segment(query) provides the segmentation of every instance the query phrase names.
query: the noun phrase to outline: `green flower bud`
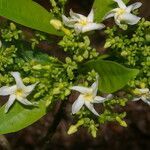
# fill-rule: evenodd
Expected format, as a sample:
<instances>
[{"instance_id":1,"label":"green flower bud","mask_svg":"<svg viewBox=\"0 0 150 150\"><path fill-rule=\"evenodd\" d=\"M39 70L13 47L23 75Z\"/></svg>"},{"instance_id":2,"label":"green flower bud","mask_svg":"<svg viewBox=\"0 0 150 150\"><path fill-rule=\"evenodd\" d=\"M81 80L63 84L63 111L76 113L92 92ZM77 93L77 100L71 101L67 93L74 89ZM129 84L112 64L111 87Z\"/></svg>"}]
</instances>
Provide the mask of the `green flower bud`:
<instances>
[{"instance_id":1,"label":"green flower bud","mask_svg":"<svg viewBox=\"0 0 150 150\"><path fill-rule=\"evenodd\" d=\"M125 51L122 51L121 54L121 56L125 57L129 54Z\"/></svg>"},{"instance_id":2,"label":"green flower bud","mask_svg":"<svg viewBox=\"0 0 150 150\"><path fill-rule=\"evenodd\" d=\"M51 21L50 19L50 24L57 30L61 30L61 29L63 26L61 21L56 19L52 19Z\"/></svg>"},{"instance_id":3,"label":"green flower bud","mask_svg":"<svg viewBox=\"0 0 150 150\"><path fill-rule=\"evenodd\" d=\"M11 31L16 30L16 25L14 23L10 23L10 29L13 30Z\"/></svg>"},{"instance_id":4,"label":"green flower bud","mask_svg":"<svg viewBox=\"0 0 150 150\"><path fill-rule=\"evenodd\" d=\"M121 118L117 116L116 119L116 120L121 126L126 127L127 127L127 126L126 122L121 119Z\"/></svg>"},{"instance_id":5,"label":"green flower bud","mask_svg":"<svg viewBox=\"0 0 150 150\"><path fill-rule=\"evenodd\" d=\"M70 135L73 134L78 131L77 126L75 125L71 125L67 133L68 134Z\"/></svg>"}]
</instances>

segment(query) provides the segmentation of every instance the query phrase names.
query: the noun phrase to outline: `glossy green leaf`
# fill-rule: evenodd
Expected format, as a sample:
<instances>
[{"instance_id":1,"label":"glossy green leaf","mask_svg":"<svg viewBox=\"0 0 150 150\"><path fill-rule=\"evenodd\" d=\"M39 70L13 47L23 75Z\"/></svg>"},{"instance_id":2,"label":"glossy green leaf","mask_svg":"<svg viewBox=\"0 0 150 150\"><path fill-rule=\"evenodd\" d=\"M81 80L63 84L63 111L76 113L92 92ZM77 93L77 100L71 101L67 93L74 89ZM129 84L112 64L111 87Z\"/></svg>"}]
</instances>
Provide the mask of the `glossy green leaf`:
<instances>
[{"instance_id":1,"label":"glossy green leaf","mask_svg":"<svg viewBox=\"0 0 150 150\"><path fill-rule=\"evenodd\" d=\"M61 33L55 30L53 26L50 25L50 21L53 17L51 13L50 13L45 9L41 6L35 2L31 0L0 0L0 15L15 22L28 27L38 30L48 33L56 35L61 35Z\"/></svg>"},{"instance_id":2,"label":"glossy green leaf","mask_svg":"<svg viewBox=\"0 0 150 150\"><path fill-rule=\"evenodd\" d=\"M103 18L107 12L108 12L113 9L117 6L116 2L115 2L112 0L95 0L93 6L93 7L95 14L95 20L99 22L100 22L104 19ZM128 0L122 0L126 3L127 3L130 1Z\"/></svg>"},{"instance_id":3,"label":"glossy green leaf","mask_svg":"<svg viewBox=\"0 0 150 150\"><path fill-rule=\"evenodd\" d=\"M10 109L8 113L4 113L5 106L1 107L0 110L0 134L3 134L15 132L20 130L30 125L38 120L47 113L46 112L45 102L41 101L38 106L39 107L32 107L32 108L28 106L24 106L17 102L11 107L14 109Z\"/></svg>"},{"instance_id":4,"label":"glossy green leaf","mask_svg":"<svg viewBox=\"0 0 150 150\"><path fill-rule=\"evenodd\" d=\"M101 59L97 59L97 60L90 61L85 64L84 64L82 72L92 71L91 70L93 69L98 73L100 77L99 80L99 90L106 93L112 93L117 91L124 87L128 82L136 76L139 72L137 69L130 69L123 66L115 62L111 61L106 61Z\"/></svg>"}]
</instances>

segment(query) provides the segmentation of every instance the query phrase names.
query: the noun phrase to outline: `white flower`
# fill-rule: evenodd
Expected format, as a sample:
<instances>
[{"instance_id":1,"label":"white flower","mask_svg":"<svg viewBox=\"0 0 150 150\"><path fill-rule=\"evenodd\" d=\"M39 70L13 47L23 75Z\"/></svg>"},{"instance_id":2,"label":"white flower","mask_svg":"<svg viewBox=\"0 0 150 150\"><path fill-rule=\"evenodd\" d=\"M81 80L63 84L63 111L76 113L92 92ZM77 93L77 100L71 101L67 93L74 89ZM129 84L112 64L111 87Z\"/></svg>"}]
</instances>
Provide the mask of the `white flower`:
<instances>
[{"instance_id":1,"label":"white flower","mask_svg":"<svg viewBox=\"0 0 150 150\"><path fill-rule=\"evenodd\" d=\"M6 114L11 106L12 106L15 101L16 100L17 100L21 103L25 105L33 105L33 103L32 103L25 98L32 92L35 87L37 83L27 86L24 85L19 72L11 72L11 74L15 79L16 83L17 84L9 87L8 86L4 86L0 88L0 95L5 96L10 95L8 102L6 104L5 108L5 112Z\"/></svg>"},{"instance_id":2,"label":"white flower","mask_svg":"<svg viewBox=\"0 0 150 150\"><path fill-rule=\"evenodd\" d=\"M99 116L99 115L94 108L93 103L102 103L107 100L113 97L112 96L110 93L106 98L99 96L95 96L97 95L98 85L98 79L97 81L93 83L91 87L87 88L87 87L78 86L74 86L70 89L75 90L81 93L74 103L73 102L72 109L72 114L74 114L78 112L82 107L84 105L92 112L96 115Z\"/></svg>"},{"instance_id":3,"label":"white flower","mask_svg":"<svg viewBox=\"0 0 150 150\"><path fill-rule=\"evenodd\" d=\"M145 88L141 89L135 89L134 93L137 95L139 95L132 100L135 101L141 100L149 105L150 105L150 90L148 88Z\"/></svg>"},{"instance_id":4,"label":"white flower","mask_svg":"<svg viewBox=\"0 0 150 150\"><path fill-rule=\"evenodd\" d=\"M75 13L71 10L70 11L70 18L68 18L64 15L62 15L63 23L67 26L71 28L74 28L77 33L81 33L82 31L82 33L94 30L99 30L104 28L105 26L105 25L92 22L94 21L94 13L92 9L91 11L87 17L81 14Z\"/></svg>"},{"instance_id":5,"label":"white flower","mask_svg":"<svg viewBox=\"0 0 150 150\"><path fill-rule=\"evenodd\" d=\"M118 3L119 7L120 8L116 8L112 10L105 15L104 19L108 19L109 18L114 17L115 21L117 25L121 26L122 23L125 23L131 25L137 24L138 22L141 18L136 16L132 14L131 15L131 11L132 11L140 7L142 4L141 2L137 2L128 6L128 7L124 4L122 0L113 0Z\"/></svg>"}]
</instances>

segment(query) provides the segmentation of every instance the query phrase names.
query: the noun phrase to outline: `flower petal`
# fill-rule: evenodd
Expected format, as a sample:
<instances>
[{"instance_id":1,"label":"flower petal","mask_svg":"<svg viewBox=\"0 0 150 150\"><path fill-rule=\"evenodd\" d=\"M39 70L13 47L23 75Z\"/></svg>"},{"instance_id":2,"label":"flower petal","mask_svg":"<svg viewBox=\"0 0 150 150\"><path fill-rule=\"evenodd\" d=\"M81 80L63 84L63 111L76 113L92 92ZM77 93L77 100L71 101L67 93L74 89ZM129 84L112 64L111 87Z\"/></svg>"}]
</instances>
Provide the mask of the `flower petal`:
<instances>
[{"instance_id":1,"label":"flower petal","mask_svg":"<svg viewBox=\"0 0 150 150\"><path fill-rule=\"evenodd\" d=\"M140 2L136 2L136 3L129 5L126 10L127 12L131 12L131 11L139 8L140 6L141 8L142 3Z\"/></svg>"},{"instance_id":2,"label":"flower petal","mask_svg":"<svg viewBox=\"0 0 150 150\"><path fill-rule=\"evenodd\" d=\"M72 108L72 114L74 114L78 112L82 107L84 104L84 100L82 95L79 95L78 99L73 103Z\"/></svg>"},{"instance_id":3,"label":"flower petal","mask_svg":"<svg viewBox=\"0 0 150 150\"><path fill-rule=\"evenodd\" d=\"M77 22L74 26L75 32L78 34L82 32L83 25L81 25L78 23Z\"/></svg>"},{"instance_id":4,"label":"flower petal","mask_svg":"<svg viewBox=\"0 0 150 150\"><path fill-rule=\"evenodd\" d=\"M64 24L67 25L69 21L69 19L64 15L62 15L62 19Z\"/></svg>"},{"instance_id":5,"label":"flower petal","mask_svg":"<svg viewBox=\"0 0 150 150\"><path fill-rule=\"evenodd\" d=\"M35 87L38 83L37 81L37 83L27 86L26 86L24 90L26 91L23 91L27 93L27 96L33 91Z\"/></svg>"},{"instance_id":6,"label":"flower petal","mask_svg":"<svg viewBox=\"0 0 150 150\"><path fill-rule=\"evenodd\" d=\"M67 18L65 15L62 15L62 19L64 24L65 25L71 28L73 28L74 27L75 21Z\"/></svg>"},{"instance_id":7,"label":"flower petal","mask_svg":"<svg viewBox=\"0 0 150 150\"><path fill-rule=\"evenodd\" d=\"M141 100L147 104L150 105L150 101L144 97L141 97Z\"/></svg>"},{"instance_id":8,"label":"flower petal","mask_svg":"<svg viewBox=\"0 0 150 150\"><path fill-rule=\"evenodd\" d=\"M87 18L87 17L84 16L84 15L73 12L71 8L70 10L70 14L71 18L77 21L84 20L88 19Z\"/></svg>"},{"instance_id":9,"label":"flower petal","mask_svg":"<svg viewBox=\"0 0 150 150\"><path fill-rule=\"evenodd\" d=\"M138 23L141 18L134 15L130 13L126 13L122 15L122 19L121 22L124 22L130 25L133 25Z\"/></svg>"},{"instance_id":10,"label":"flower petal","mask_svg":"<svg viewBox=\"0 0 150 150\"><path fill-rule=\"evenodd\" d=\"M108 94L106 97L107 101L109 99L112 99L114 97L113 94Z\"/></svg>"},{"instance_id":11,"label":"flower petal","mask_svg":"<svg viewBox=\"0 0 150 150\"><path fill-rule=\"evenodd\" d=\"M109 12L103 17L103 20L113 17L114 17L115 13L113 10Z\"/></svg>"},{"instance_id":12,"label":"flower petal","mask_svg":"<svg viewBox=\"0 0 150 150\"><path fill-rule=\"evenodd\" d=\"M16 88L16 85L9 87L8 86L4 86L0 88L0 95L4 96L13 94L16 90L17 86Z\"/></svg>"},{"instance_id":13,"label":"flower petal","mask_svg":"<svg viewBox=\"0 0 150 150\"><path fill-rule=\"evenodd\" d=\"M140 97L135 97L135 99L134 97L132 101L138 101L142 98Z\"/></svg>"},{"instance_id":14,"label":"flower petal","mask_svg":"<svg viewBox=\"0 0 150 150\"><path fill-rule=\"evenodd\" d=\"M83 94L88 93L92 91L92 89L90 88L79 86L73 86L71 89L79 92Z\"/></svg>"},{"instance_id":15,"label":"flower petal","mask_svg":"<svg viewBox=\"0 0 150 150\"><path fill-rule=\"evenodd\" d=\"M106 26L104 24L90 23L86 24L88 25L83 26L82 30L82 34L83 33L94 30L100 30L104 28Z\"/></svg>"},{"instance_id":16,"label":"flower petal","mask_svg":"<svg viewBox=\"0 0 150 150\"><path fill-rule=\"evenodd\" d=\"M91 86L91 87L93 90L93 96L95 97L97 95L98 87L98 80L95 81L97 82L94 82Z\"/></svg>"},{"instance_id":17,"label":"flower petal","mask_svg":"<svg viewBox=\"0 0 150 150\"><path fill-rule=\"evenodd\" d=\"M94 99L93 103L102 103L107 99L105 98L100 96L96 96Z\"/></svg>"},{"instance_id":18,"label":"flower petal","mask_svg":"<svg viewBox=\"0 0 150 150\"><path fill-rule=\"evenodd\" d=\"M24 85L19 72L11 72L11 74L15 79L17 87L18 88L24 89L25 87L25 85Z\"/></svg>"},{"instance_id":19,"label":"flower petal","mask_svg":"<svg viewBox=\"0 0 150 150\"><path fill-rule=\"evenodd\" d=\"M9 109L13 104L16 98L17 97L13 94L11 95L10 96L8 102L6 104L5 109L5 113L7 113Z\"/></svg>"},{"instance_id":20,"label":"flower petal","mask_svg":"<svg viewBox=\"0 0 150 150\"><path fill-rule=\"evenodd\" d=\"M34 104L32 103L25 98L19 97L17 97L17 100L24 105L29 105L30 106Z\"/></svg>"},{"instance_id":21,"label":"flower petal","mask_svg":"<svg viewBox=\"0 0 150 150\"><path fill-rule=\"evenodd\" d=\"M144 88L142 89L137 89L143 94L145 94L149 92L149 89L148 88Z\"/></svg>"},{"instance_id":22,"label":"flower petal","mask_svg":"<svg viewBox=\"0 0 150 150\"><path fill-rule=\"evenodd\" d=\"M115 13L114 20L115 18L115 22L119 27L121 24L119 18L120 17L116 14Z\"/></svg>"},{"instance_id":23,"label":"flower petal","mask_svg":"<svg viewBox=\"0 0 150 150\"><path fill-rule=\"evenodd\" d=\"M85 104L88 109L97 116L99 116L99 115L94 108L93 104L91 104L91 103L86 101Z\"/></svg>"},{"instance_id":24,"label":"flower petal","mask_svg":"<svg viewBox=\"0 0 150 150\"><path fill-rule=\"evenodd\" d=\"M88 22L93 22L94 18L94 12L92 8L87 18Z\"/></svg>"},{"instance_id":25,"label":"flower petal","mask_svg":"<svg viewBox=\"0 0 150 150\"><path fill-rule=\"evenodd\" d=\"M122 0L115 0L113 1L117 2L119 7L125 9L126 7L126 6Z\"/></svg>"}]
</instances>

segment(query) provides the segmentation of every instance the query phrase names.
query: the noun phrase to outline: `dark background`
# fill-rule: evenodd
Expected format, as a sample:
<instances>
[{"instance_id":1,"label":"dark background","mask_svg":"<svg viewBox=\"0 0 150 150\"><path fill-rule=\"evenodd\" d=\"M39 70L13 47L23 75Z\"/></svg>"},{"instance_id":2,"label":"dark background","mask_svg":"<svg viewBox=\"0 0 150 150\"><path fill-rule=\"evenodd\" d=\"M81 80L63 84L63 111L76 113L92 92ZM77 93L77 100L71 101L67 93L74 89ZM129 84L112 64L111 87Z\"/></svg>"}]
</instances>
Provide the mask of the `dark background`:
<instances>
[{"instance_id":1,"label":"dark background","mask_svg":"<svg viewBox=\"0 0 150 150\"><path fill-rule=\"evenodd\" d=\"M51 134L53 135L50 141L46 142L42 140L48 129L53 123L55 117L54 117L58 110L60 103L56 104L56 108L50 113L41 119L36 123L25 129L19 132L6 135L6 137L0 136L0 150L6 149L19 150L62 150L81 150L79 149L86 150L150 150L150 107L142 102L138 102L134 103L131 102L126 106L125 111L127 111L127 115L126 120L128 124L128 128L124 128L115 123L110 123L103 125L99 131L97 138L93 139L87 132L87 130L83 129L73 135L69 136L67 134L68 127L72 122L70 114L71 107L71 103L67 105L64 111L66 115L62 118L57 128L54 125L54 129L56 128L56 132ZM94 0L70 0L67 5L67 9L73 8L74 11L81 13L86 14L90 11L93 1ZM140 0L143 4L140 10L140 15L147 18L149 21L150 15L150 0ZM35 0L49 10L50 7L49 0ZM96 49L102 49L101 43L99 38L95 43ZM96 37L102 38L102 36L97 33Z\"/></svg>"}]
</instances>

